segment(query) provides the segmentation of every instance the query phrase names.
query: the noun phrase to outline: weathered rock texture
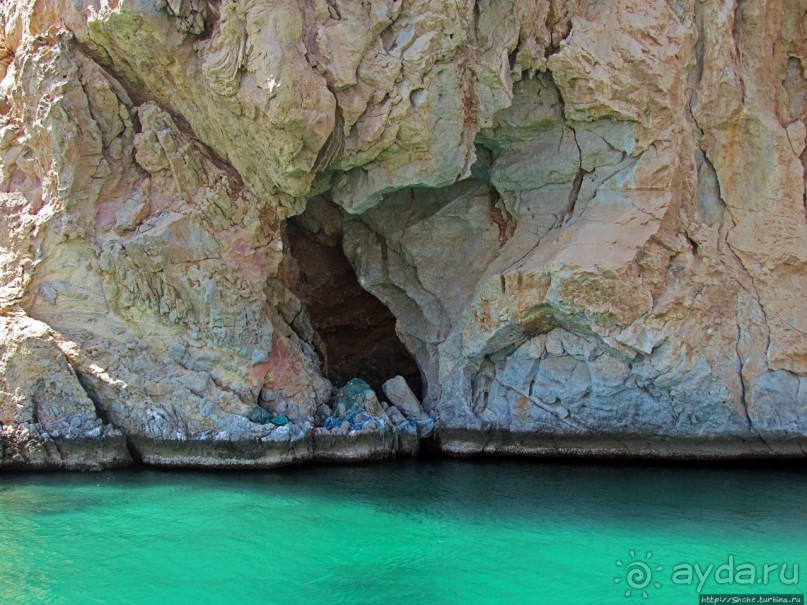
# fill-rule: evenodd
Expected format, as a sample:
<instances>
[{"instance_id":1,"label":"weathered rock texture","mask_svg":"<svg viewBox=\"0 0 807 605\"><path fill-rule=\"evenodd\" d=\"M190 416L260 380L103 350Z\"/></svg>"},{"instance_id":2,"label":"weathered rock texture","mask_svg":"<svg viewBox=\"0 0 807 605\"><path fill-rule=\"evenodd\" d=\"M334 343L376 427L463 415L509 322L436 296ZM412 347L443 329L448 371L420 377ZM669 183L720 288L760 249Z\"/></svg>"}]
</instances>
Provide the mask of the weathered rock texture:
<instances>
[{"instance_id":1,"label":"weathered rock texture","mask_svg":"<svg viewBox=\"0 0 807 605\"><path fill-rule=\"evenodd\" d=\"M807 100L807 7L784 0L509 0L18 0L0 5L0 416L4 466L95 467L126 464L132 457L160 465L268 466L312 458L383 457L417 449L414 427L401 442L387 425L378 434L318 427L333 389L355 371L377 385L400 373L422 394L423 409L437 421L437 444L448 453L576 453L678 456L803 455L807 450L807 215L805 188ZM256 405L292 421L283 427L248 420Z\"/></svg>"}]
</instances>

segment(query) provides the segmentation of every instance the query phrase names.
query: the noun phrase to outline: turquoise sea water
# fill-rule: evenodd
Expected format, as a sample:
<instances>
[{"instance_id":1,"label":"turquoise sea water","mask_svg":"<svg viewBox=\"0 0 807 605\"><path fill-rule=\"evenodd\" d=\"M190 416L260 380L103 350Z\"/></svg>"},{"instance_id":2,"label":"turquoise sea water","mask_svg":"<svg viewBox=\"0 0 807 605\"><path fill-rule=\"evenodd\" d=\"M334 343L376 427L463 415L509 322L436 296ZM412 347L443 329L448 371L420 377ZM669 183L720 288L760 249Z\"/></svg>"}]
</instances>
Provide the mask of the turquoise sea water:
<instances>
[{"instance_id":1,"label":"turquoise sea water","mask_svg":"<svg viewBox=\"0 0 807 605\"><path fill-rule=\"evenodd\" d=\"M0 475L0 603L72 603L483 604L698 604L697 574L686 584L686 565L703 571L723 565L722 584L716 583L713 571L701 588L702 593L807 593L807 471L794 466L769 468L615 465L552 462L423 460L347 466L308 466L254 473L212 473L141 470L85 474ZM799 564L798 584L782 584L778 576L784 563L788 582ZM651 582L625 571L630 568L652 572ZM780 566L762 582L764 564Z\"/></svg>"}]
</instances>

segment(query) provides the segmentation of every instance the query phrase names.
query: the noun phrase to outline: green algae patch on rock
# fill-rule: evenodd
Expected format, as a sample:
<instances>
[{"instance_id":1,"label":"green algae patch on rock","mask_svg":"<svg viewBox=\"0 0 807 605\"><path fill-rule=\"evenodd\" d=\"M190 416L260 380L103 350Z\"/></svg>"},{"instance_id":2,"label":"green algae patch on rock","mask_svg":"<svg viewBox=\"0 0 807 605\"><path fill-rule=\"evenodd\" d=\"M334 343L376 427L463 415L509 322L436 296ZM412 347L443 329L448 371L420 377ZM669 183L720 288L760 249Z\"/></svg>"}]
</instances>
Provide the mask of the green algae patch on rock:
<instances>
[{"instance_id":1,"label":"green algae patch on rock","mask_svg":"<svg viewBox=\"0 0 807 605\"><path fill-rule=\"evenodd\" d=\"M282 426L286 425L290 422L289 418L285 415L282 414L277 416L272 417L270 421L273 425L278 426Z\"/></svg>"},{"instance_id":2,"label":"green algae patch on rock","mask_svg":"<svg viewBox=\"0 0 807 605\"><path fill-rule=\"evenodd\" d=\"M353 409L362 407L365 400L365 395L368 391L373 393L373 390L367 382L358 378L352 379L341 388L336 391L335 395L333 409L338 408L340 404L344 406L345 411L349 411Z\"/></svg>"},{"instance_id":3,"label":"green algae patch on rock","mask_svg":"<svg viewBox=\"0 0 807 605\"><path fill-rule=\"evenodd\" d=\"M255 423L263 425L270 424L268 423L273 422L273 418L271 414L263 408L259 406L255 406L246 416L249 421Z\"/></svg>"}]
</instances>

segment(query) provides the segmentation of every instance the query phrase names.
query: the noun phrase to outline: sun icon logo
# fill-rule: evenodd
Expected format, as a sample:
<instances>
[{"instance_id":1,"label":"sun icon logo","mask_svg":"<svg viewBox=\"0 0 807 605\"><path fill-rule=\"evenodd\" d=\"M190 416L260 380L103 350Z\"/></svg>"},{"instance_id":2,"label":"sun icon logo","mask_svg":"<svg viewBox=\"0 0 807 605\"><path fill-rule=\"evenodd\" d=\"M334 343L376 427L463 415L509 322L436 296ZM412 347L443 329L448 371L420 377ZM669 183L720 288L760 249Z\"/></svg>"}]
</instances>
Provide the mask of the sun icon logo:
<instances>
[{"instance_id":1,"label":"sun icon logo","mask_svg":"<svg viewBox=\"0 0 807 605\"><path fill-rule=\"evenodd\" d=\"M637 561L636 551L630 550L628 553L631 559L626 563L620 560L616 560L616 565L624 570L623 576L614 578L614 583L618 584L624 580L628 588L624 593L624 597L630 597L635 594L637 595L641 594L642 598L647 599L649 595L646 589L651 586L657 589L661 588L661 584L657 581L653 581L653 571L660 572L664 568L660 565L652 566L652 553L648 551L645 555L644 560L638 559Z\"/></svg>"}]
</instances>

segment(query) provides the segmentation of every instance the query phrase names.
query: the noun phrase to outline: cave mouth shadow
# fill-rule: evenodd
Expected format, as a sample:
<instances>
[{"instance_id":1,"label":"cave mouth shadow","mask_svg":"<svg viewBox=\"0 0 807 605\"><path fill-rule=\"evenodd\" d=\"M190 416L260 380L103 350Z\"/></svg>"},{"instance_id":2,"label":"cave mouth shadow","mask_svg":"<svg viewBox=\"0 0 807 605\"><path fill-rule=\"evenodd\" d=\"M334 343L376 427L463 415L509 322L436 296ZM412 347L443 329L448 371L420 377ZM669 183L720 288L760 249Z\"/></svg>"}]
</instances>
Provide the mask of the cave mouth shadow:
<instances>
[{"instance_id":1,"label":"cave mouth shadow","mask_svg":"<svg viewBox=\"0 0 807 605\"><path fill-rule=\"evenodd\" d=\"M285 226L287 240L294 263L293 274L288 285L305 306L315 333L314 344L323 364L323 373L337 388L356 377L363 379L382 397L381 386L385 381L397 375L403 376L415 394L422 400L423 383L420 370L414 358L395 333L396 319L387 307L374 296L362 288L354 270L342 249L341 211L331 203L324 214L309 207L303 215L289 219ZM327 227L320 227L323 220L328 222Z\"/></svg>"}]
</instances>

